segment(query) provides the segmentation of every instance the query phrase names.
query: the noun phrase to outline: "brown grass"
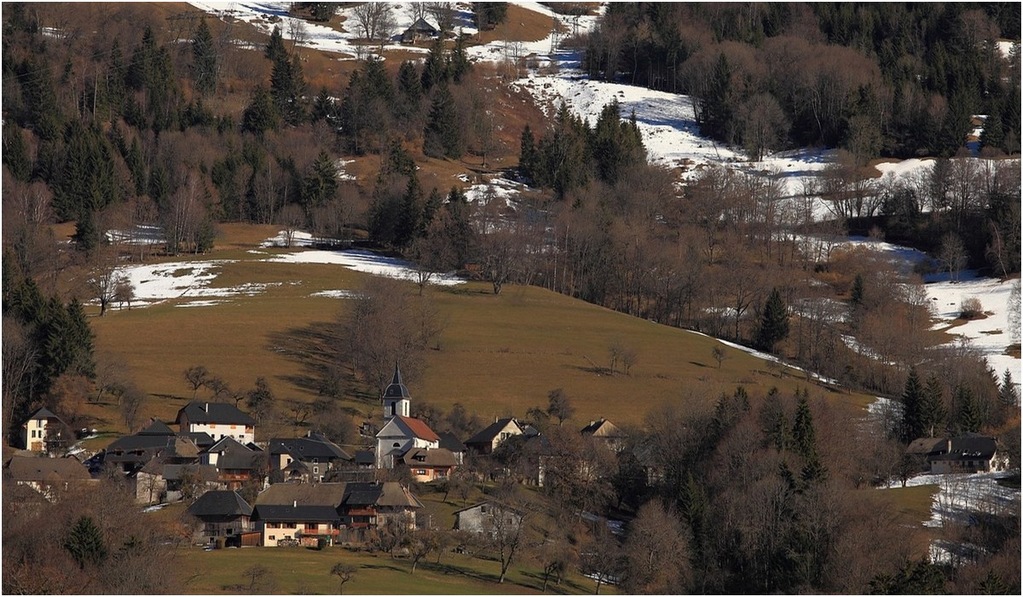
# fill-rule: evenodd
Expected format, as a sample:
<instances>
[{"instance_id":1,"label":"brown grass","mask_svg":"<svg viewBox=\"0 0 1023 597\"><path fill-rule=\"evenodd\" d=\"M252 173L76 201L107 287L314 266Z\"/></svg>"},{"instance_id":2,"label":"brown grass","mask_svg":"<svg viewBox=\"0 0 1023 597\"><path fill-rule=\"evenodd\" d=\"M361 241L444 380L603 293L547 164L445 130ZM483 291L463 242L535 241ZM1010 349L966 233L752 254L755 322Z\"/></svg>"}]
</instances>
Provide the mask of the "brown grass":
<instances>
[{"instance_id":1,"label":"brown grass","mask_svg":"<svg viewBox=\"0 0 1023 597\"><path fill-rule=\"evenodd\" d=\"M604 416L623 423L640 423L647 412L663 408L708 409L719 394L743 384L758 392L775 385L788 394L807 383L798 372L780 373L753 356L728 348L720 370L710 354L717 341L707 337L641 320L535 287L508 286L500 296L493 295L488 284L474 283L428 291L445 323L439 350L429 351L425 376L411 384L412 397L446 408L459 401L485 418L505 414L522 415L530 406L545 406L549 390L562 387L577 407L576 422ZM250 282L274 284L257 296L232 298L226 304L181 309L177 299L143 309L116 311L92 319L97 351L117 356L151 398L143 407L143 415L170 419L192 394L182 375L191 365L204 365L236 389L249 390L259 376L266 377L280 402L309 402L317 397L315 364L330 357L311 343L309 334L323 332L349 306L346 300L309 296L318 290L359 288L366 275L333 265L268 263L247 252L243 239L261 238L268 228L229 225L224 249L202 259L238 260L222 264L215 286L224 287ZM629 375L607 373L609 344L616 339L638 351L638 361ZM379 389L360 387L343 402L370 417L378 414L375 396ZM93 407L101 429L123 431L114 404ZM820 389L832 399L858 408L871 399L865 395L834 393Z\"/></svg>"}]
</instances>

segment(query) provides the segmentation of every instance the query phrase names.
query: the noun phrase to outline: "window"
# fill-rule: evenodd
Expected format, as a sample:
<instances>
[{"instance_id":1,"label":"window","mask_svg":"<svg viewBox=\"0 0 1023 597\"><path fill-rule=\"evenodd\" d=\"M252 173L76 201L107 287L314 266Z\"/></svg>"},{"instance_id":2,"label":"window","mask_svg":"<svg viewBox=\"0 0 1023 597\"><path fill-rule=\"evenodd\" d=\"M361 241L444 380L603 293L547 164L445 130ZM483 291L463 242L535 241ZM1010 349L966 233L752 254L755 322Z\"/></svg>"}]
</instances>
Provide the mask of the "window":
<instances>
[{"instance_id":1,"label":"window","mask_svg":"<svg viewBox=\"0 0 1023 597\"><path fill-rule=\"evenodd\" d=\"M296 528L296 524L294 523L282 523L282 528L290 529L294 529Z\"/></svg>"},{"instance_id":2,"label":"window","mask_svg":"<svg viewBox=\"0 0 1023 597\"><path fill-rule=\"evenodd\" d=\"M33 439L37 438L37 431L33 429L31 433L31 438L33 438Z\"/></svg>"},{"instance_id":3,"label":"window","mask_svg":"<svg viewBox=\"0 0 1023 597\"><path fill-rule=\"evenodd\" d=\"M313 472L314 474L318 474L318 467L314 466L313 468Z\"/></svg>"},{"instance_id":4,"label":"window","mask_svg":"<svg viewBox=\"0 0 1023 597\"><path fill-rule=\"evenodd\" d=\"M313 464L318 464L318 458L313 458L312 461Z\"/></svg>"},{"instance_id":5,"label":"window","mask_svg":"<svg viewBox=\"0 0 1023 597\"><path fill-rule=\"evenodd\" d=\"M275 535L270 535L268 540L275 541L276 539Z\"/></svg>"},{"instance_id":6,"label":"window","mask_svg":"<svg viewBox=\"0 0 1023 597\"><path fill-rule=\"evenodd\" d=\"M425 475L427 474L427 470L425 469L417 469L416 472L417 475Z\"/></svg>"}]
</instances>

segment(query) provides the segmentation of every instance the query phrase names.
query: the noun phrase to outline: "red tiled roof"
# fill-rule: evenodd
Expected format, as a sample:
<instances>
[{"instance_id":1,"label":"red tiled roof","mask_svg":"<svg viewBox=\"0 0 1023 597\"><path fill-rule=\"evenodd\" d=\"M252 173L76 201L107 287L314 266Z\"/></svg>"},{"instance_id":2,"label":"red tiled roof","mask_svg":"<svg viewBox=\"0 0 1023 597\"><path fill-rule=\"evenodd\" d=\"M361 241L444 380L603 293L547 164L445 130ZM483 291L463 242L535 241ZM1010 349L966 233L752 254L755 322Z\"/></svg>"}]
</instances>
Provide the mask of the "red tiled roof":
<instances>
[{"instance_id":1,"label":"red tiled roof","mask_svg":"<svg viewBox=\"0 0 1023 597\"><path fill-rule=\"evenodd\" d=\"M398 415L397 418L401 420L418 438L428 441L439 441L440 439L438 435L423 421L415 418L407 417Z\"/></svg>"}]
</instances>

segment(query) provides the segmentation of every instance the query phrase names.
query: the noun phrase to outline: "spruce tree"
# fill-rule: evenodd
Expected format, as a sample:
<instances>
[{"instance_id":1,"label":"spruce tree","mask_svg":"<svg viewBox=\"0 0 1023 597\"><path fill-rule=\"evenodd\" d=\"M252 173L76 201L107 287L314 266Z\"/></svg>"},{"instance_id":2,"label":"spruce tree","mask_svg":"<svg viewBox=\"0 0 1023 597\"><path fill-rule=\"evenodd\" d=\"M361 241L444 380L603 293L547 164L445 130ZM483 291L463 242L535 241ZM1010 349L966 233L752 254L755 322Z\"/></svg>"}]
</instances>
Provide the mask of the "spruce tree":
<instances>
[{"instance_id":1,"label":"spruce tree","mask_svg":"<svg viewBox=\"0 0 1023 597\"><path fill-rule=\"evenodd\" d=\"M1017 389L1009 369L1007 368L1004 373L1002 379L999 389L999 399L1002 405L1006 407L1015 407L1019 405L1019 390Z\"/></svg>"},{"instance_id":2,"label":"spruce tree","mask_svg":"<svg viewBox=\"0 0 1023 597\"><path fill-rule=\"evenodd\" d=\"M454 98L446 84L441 84L435 92L424 133L424 154L433 157L445 157L458 160L464 153L464 141Z\"/></svg>"},{"instance_id":3,"label":"spruce tree","mask_svg":"<svg viewBox=\"0 0 1023 597\"><path fill-rule=\"evenodd\" d=\"M397 222L395 224L395 245L401 248L407 247L424 232L423 228L423 192L417 176L413 173L408 179L405 192L400 203Z\"/></svg>"},{"instance_id":4,"label":"spruce tree","mask_svg":"<svg viewBox=\"0 0 1023 597\"><path fill-rule=\"evenodd\" d=\"M808 460L816 457L815 429L814 428L812 414L809 407L807 393L804 389L798 400L792 431L792 436L793 448L799 455Z\"/></svg>"},{"instance_id":5,"label":"spruce tree","mask_svg":"<svg viewBox=\"0 0 1023 597\"><path fill-rule=\"evenodd\" d=\"M88 565L98 565L106 559L108 552L103 540L102 533L90 516L81 516L72 528L64 542L63 547L70 553L72 557L79 565L82 570Z\"/></svg>"},{"instance_id":6,"label":"spruce tree","mask_svg":"<svg viewBox=\"0 0 1023 597\"><path fill-rule=\"evenodd\" d=\"M943 384L936 375L930 375L923 392L923 399L921 405L921 422L924 433L927 437L933 437L941 431L947 416L947 411L943 398Z\"/></svg>"},{"instance_id":7,"label":"spruce tree","mask_svg":"<svg viewBox=\"0 0 1023 597\"><path fill-rule=\"evenodd\" d=\"M956 413L955 428L959 434L978 432L983 422L981 409L970 389L964 386L959 386L956 391Z\"/></svg>"},{"instance_id":8,"label":"spruce tree","mask_svg":"<svg viewBox=\"0 0 1023 597\"><path fill-rule=\"evenodd\" d=\"M859 273L857 273L854 279L851 294L851 301L854 308L862 306L865 298L865 283L863 275Z\"/></svg>"},{"instance_id":9,"label":"spruce tree","mask_svg":"<svg viewBox=\"0 0 1023 597\"><path fill-rule=\"evenodd\" d=\"M279 125L280 117L272 98L267 89L260 85L255 88L249 104L244 110L241 130L258 134L271 130L276 130Z\"/></svg>"},{"instance_id":10,"label":"spruce tree","mask_svg":"<svg viewBox=\"0 0 1023 597\"><path fill-rule=\"evenodd\" d=\"M286 56L274 62L271 77L271 88L270 92L279 113L284 122L293 126L300 124L305 118L305 110L303 97L306 86L300 62L296 54L289 59Z\"/></svg>"},{"instance_id":11,"label":"spruce tree","mask_svg":"<svg viewBox=\"0 0 1023 597\"><path fill-rule=\"evenodd\" d=\"M281 60L286 60L287 56L287 51L284 46L283 37L279 26L275 25L273 29L269 40L265 48L264 55L270 60L275 63Z\"/></svg>"},{"instance_id":12,"label":"spruce tree","mask_svg":"<svg viewBox=\"0 0 1023 597\"><path fill-rule=\"evenodd\" d=\"M421 76L415 64L411 61L404 61L399 68L397 83L399 92L404 96L408 111L418 111L418 106L423 96L423 89Z\"/></svg>"},{"instance_id":13,"label":"spruce tree","mask_svg":"<svg viewBox=\"0 0 1023 597\"><path fill-rule=\"evenodd\" d=\"M527 179L534 179L534 174L536 167L537 151L533 134L528 124L526 124L521 135L520 146L519 169L520 175Z\"/></svg>"},{"instance_id":14,"label":"spruce tree","mask_svg":"<svg viewBox=\"0 0 1023 597\"><path fill-rule=\"evenodd\" d=\"M304 181L302 191L302 202L307 209L321 206L334 197L338 187L337 168L334 162L326 152L321 150L317 158L311 166L309 172Z\"/></svg>"},{"instance_id":15,"label":"spruce tree","mask_svg":"<svg viewBox=\"0 0 1023 597\"><path fill-rule=\"evenodd\" d=\"M196 91L202 96L210 96L216 92L218 64L217 50L209 28L204 20L201 20L192 43L193 61L193 76Z\"/></svg>"},{"instance_id":16,"label":"spruce tree","mask_svg":"<svg viewBox=\"0 0 1023 597\"><path fill-rule=\"evenodd\" d=\"M469 72L473 64L469 60L466 51L466 36L460 35L456 40L455 46L452 48L448 62L448 68L451 76L456 83L460 83Z\"/></svg>"},{"instance_id":17,"label":"spruce tree","mask_svg":"<svg viewBox=\"0 0 1023 597\"><path fill-rule=\"evenodd\" d=\"M905 385L902 397L903 409L900 435L903 442L908 443L924 435L926 431L922 412L924 397L924 393L921 381L915 367L911 369Z\"/></svg>"},{"instance_id":18,"label":"spruce tree","mask_svg":"<svg viewBox=\"0 0 1023 597\"><path fill-rule=\"evenodd\" d=\"M432 44L424 64L421 79L421 86L424 91L429 91L435 86L447 82L449 75L449 71L448 64L443 51L442 39L439 36Z\"/></svg>"},{"instance_id":19,"label":"spruce tree","mask_svg":"<svg viewBox=\"0 0 1023 597\"><path fill-rule=\"evenodd\" d=\"M3 129L3 145L2 160L7 166L11 174L15 179L25 182L29 181L32 171L32 163L23 137L21 128L12 123L8 123Z\"/></svg>"},{"instance_id":20,"label":"spruce tree","mask_svg":"<svg viewBox=\"0 0 1023 597\"><path fill-rule=\"evenodd\" d=\"M789 331L788 310L777 288L773 288L766 303L757 336L757 344L759 348L769 352L773 351L776 344L788 336Z\"/></svg>"}]
</instances>

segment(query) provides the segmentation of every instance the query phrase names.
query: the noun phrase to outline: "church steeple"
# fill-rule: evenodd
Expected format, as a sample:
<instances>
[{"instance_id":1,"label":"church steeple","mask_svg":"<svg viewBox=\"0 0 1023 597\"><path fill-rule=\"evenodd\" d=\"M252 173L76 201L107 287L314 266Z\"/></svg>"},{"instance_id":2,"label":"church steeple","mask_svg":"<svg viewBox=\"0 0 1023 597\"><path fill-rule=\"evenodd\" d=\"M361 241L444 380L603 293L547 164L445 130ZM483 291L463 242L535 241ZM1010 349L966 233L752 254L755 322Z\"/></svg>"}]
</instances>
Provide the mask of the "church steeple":
<instances>
[{"instance_id":1,"label":"church steeple","mask_svg":"<svg viewBox=\"0 0 1023 597\"><path fill-rule=\"evenodd\" d=\"M398 363L396 362L393 376L391 382L386 388L383 395L384 413L385 418L389 418L397 415L408 417L410 416L410 396L407 387L404 385Z\"/></svg>"}]
</instances>

